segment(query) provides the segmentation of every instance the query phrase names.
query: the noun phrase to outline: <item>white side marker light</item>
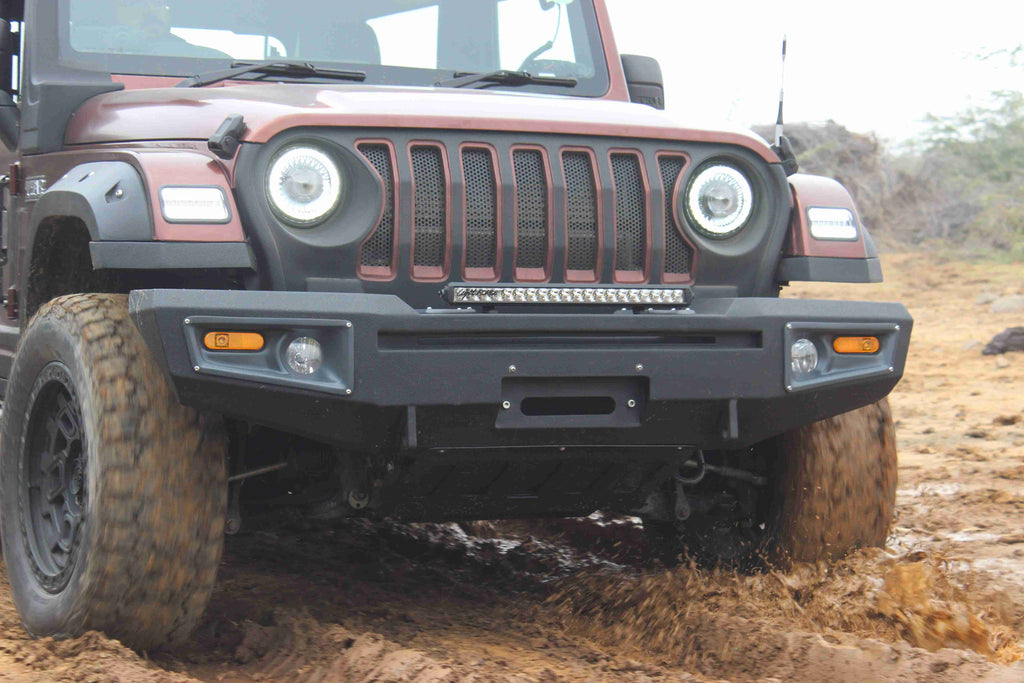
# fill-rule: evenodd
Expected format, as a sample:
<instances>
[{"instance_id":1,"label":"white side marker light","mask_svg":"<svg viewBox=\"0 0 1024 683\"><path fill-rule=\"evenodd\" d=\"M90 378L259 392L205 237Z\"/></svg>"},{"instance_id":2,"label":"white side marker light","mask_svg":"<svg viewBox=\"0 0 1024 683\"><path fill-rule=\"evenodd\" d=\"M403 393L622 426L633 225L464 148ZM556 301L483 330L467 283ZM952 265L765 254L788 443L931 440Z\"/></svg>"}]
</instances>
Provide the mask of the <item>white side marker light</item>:
<instances>
[{"instance_id":1,"label":"white side marker light","mask_svg":"<svg viewBox=\"0 0 1024 683\"><path fill-rule=\"evenodd\" d=\"M230 211L224 190L219 187L169 187L161 187L159 194L162 214L165 220L172 223L227 223L230 219Z\"/></svg>"},{"instance_id":2,"label":"white side marker light","mask_svg":"<svg viewBox=\"0 0 1024 683\"><path fill-rule=\"evenodd\" d=\"M807 212L811 236L816 240L831 241L843 241L856 240L858 236L857 223L851 210L839 208L809 208Z\"/></svg>"}]
</instances>

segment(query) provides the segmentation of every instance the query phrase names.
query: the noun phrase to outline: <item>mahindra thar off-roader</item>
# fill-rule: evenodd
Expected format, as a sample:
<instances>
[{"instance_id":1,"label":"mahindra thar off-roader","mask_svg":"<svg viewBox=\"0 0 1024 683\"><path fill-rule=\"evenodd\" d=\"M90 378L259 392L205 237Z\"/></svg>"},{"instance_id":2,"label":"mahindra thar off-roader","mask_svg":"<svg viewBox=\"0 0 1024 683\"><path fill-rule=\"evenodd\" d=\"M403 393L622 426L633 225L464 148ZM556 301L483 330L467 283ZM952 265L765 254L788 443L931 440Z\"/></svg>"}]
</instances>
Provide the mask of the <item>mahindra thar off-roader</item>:
<instances>
[{"instance_id":1,"label":"mahindra thar off-roader","mask_svg":"<svg viewBox=\"0 0 1024 683\"><path fill-rule=\"evenodd\" d=\"M97 628L142 649L181 642L195 627L210 596L224 540L250 516L282 511L324 519L360 515L415 521L584 516L598 510L642 518L655 553L669 561L682 552L733 563L758 555L796 560L824 558L885 539L894 505L896 448L886 398L903 373L912 322L902 305L778 298L791 281L878 282L878 255L847 191L831 180L799 174L784 138L772 146L750 133L689 128L664 113L661 70L652 59L618 54L604 0L247 0L0 0L0 106L3 302L0 336L2 544L14 600L29 633L64 637Z\"/></svg>"}]
</instances>

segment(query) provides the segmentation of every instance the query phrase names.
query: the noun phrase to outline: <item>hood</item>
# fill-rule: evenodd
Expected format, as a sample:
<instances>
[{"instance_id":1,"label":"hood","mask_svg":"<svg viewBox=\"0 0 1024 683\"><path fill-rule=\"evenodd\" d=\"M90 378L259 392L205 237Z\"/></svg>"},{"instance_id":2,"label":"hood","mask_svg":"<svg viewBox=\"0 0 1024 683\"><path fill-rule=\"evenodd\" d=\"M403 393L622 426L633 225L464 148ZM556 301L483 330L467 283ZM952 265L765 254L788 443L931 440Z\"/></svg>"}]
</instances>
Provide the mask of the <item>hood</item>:
<instances>
[{"instance_id":1,"label":"hood","mask_svg":"<svg viewBox=\"0 0 1024 683\"><path fill-rule=\"evenodd\" d=\"M591 135L737 144L749 148L771 163L778 159L761 138L749 132L680 125L671 116L647 106L608 100L471 90L354 85L290 84L250 84L200 88L161 88L124 90L95 96L82 105L67 126L65 143L73 145L152 140L203 140L209 138L228 115L243 114L247 128L244 141L262 143L288 128L300 126L443 129Z\"/></svg>"}]
</instances>

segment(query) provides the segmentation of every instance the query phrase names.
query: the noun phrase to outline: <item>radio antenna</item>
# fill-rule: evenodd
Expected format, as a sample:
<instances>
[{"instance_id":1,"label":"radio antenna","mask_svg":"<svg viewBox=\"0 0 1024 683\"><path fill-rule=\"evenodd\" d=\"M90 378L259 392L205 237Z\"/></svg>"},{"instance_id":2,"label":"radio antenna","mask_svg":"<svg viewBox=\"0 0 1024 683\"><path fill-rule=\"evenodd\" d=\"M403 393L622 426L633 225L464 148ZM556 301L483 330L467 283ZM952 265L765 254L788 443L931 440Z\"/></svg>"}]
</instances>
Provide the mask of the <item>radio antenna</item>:
<instances>
[{"instance_id":1,"label":"radio antenna","mask_svg":"<svg viewBox=\"0 0 1024 683\"><path fill-rule=\"evenodd\" d=\"M778 116L777 116L775 136L775 146L780 148L783 136L784 120L783 114L784 104L785 72L787 47L787 36L784 35L782 46L782 74L779 99Z\"/></svg>"}]
</instances>

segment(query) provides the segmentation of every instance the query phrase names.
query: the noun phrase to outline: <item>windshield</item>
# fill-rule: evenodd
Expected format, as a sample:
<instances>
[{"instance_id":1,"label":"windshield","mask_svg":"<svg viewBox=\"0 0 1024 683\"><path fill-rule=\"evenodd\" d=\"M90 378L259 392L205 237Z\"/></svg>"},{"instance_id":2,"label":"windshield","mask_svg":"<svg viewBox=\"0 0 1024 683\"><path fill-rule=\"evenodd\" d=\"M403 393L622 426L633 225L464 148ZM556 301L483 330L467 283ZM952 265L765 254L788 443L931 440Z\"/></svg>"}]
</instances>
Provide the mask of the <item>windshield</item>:
<instances>
[{"instance_id":1,"label":"windshield","mask_svg":"<svg viewBox=\"0 0 1024 683\"><path fill-rule=\"evenodd\" d=\"M65 65L119 74L186 76L223 68L236 61L285 60L308 62L324 67L357 69L367 73L366 83L413 85L431 85L459 74L503 70L526 71L534 75L576 79L577 86L530 84L516 90L596 96L607 92L608 76L592 0L308 0L298 3L263 0L61 0L61 60ZM291 78L252 74L277 81ZM505 88L511 85L490 83L486 87Z\"/></svg>"}]
</instances>

